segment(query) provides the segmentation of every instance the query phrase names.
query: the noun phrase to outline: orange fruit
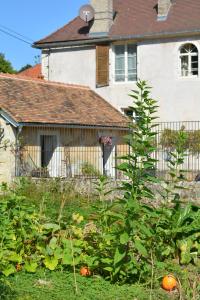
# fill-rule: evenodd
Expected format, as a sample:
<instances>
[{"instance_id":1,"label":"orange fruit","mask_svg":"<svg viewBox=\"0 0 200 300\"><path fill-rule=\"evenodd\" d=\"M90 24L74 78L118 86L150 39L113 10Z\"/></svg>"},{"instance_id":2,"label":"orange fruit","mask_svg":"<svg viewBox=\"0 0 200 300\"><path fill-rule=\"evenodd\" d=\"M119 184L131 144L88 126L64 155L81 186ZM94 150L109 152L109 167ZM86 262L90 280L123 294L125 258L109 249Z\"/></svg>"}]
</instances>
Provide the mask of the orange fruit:
<instances>
[{"instance_id":1,"label":"orange fruit","mask_svg":"<svg viewBox=\"0 0 200 300\"><path fill-rule=\"evenodd\" d=\"M90 276L91 274L91 272L89 268L87 267L81 267L80 271L80 275L85 276Z\"/></svg>"},{"instance_id":2,"label":"orange fruit","mask_svg":"<svg viewBox=\"0 0 200 300\"><path fill-rule=\"evenodd\" d=\"M162 288L166 290L167 291L171 291L177 287L177 282L176 278L172 275L167 275L166 277L165 275L162 281Z\"/></svg>"}]
</instances>

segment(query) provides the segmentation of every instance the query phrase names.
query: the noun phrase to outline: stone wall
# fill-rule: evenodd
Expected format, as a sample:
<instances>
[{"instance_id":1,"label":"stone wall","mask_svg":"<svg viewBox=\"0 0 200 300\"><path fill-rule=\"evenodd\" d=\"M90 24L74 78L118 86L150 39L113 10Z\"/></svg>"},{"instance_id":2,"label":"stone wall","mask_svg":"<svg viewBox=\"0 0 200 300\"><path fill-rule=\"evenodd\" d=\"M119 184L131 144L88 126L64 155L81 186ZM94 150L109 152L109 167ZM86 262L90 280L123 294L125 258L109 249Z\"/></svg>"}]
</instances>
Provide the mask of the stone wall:
<instances>
[{"instance_id":1,"label":"stone wall","mask_svg":"<svg viewBox=\"0 0 200 300\"><path fill-rule=\"evenodd\" d=\"M95 189L96 185L98 181L97 179L72 178L72 179L65 180L67 179L61 179L61 188L65 186L66 184L72 186L74 190L83 195L87 197L95 196L97 195L97 191ZM186 202L190 201L196 204L200 205L200 182L182 182L180 185L185 188L179 190L180 196L181 194L181 199ZM109 180L109 184L106 187L106 191L113 190L106 198L110 200L113 200L123 195L123 192L118 189L121 185L121 181L119 180ZM151 201L156 205L162 201L161 193L163 188L161 184L156 184L151 187L153 190L155 194L155 199ZM41 180L39 179L33 179L39 182ZM54 180L52 179L45 179L48 180Z\"/></svg>"}]
</instances>

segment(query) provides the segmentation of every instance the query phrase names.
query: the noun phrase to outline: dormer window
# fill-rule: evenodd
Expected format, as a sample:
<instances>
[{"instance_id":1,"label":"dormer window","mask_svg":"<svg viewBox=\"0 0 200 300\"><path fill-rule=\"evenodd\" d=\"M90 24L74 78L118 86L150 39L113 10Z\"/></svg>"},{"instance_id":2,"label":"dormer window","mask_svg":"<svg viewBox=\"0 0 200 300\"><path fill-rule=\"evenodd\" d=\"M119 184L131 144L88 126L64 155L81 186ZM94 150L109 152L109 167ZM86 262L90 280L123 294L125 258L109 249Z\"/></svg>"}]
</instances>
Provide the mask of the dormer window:
<instances>
[{"instance_id":1,"label":"dormer window","mask_svg":"<svg viewBox=\"0 0 200 300\"><path fill-rule=\"evenodd\" d=\"M129 82L136 81L137 79L137 49L135 44L122 44L118 45L114 45L114 81L117 82Z\"/></svg>"},{"instance_id":2,"label":"dormer window","mask_svg":"<svg viewBox=\"0 0 200 300\"><path fill-rule=\"evenodd\" d=\"M197 77L199 72L198 70L199 66L198 59L198 51L197 47L193 44L189 43L182 45L180 49L180 58L181 76L184 77Z\"/></svg>"}]
</instances>

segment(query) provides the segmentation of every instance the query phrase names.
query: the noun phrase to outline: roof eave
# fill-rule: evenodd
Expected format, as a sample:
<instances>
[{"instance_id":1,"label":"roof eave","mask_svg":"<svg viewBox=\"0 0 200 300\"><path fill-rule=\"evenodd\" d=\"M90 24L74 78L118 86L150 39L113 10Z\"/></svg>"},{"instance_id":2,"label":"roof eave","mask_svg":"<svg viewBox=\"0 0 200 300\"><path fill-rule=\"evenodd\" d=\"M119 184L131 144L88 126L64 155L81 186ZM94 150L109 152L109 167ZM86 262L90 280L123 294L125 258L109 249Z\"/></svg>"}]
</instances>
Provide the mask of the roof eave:
<instances>
[{"instance_id":1,"label":"roof eave","mask_svg":"<svg viewBox=\"0 0 200 300\"><path fill-rule=\"evenodd\" d=\"M37 43L37 42L32 45L33 48L44 49L72 46L83 45L95 45L99 43L107 43L117 41L128 40L130 39L139 41L142 40L167 38L176 37L181 37L194 35L199 35L200 33L200 28L196 29L183 31L167 32L163 32L148 34L128 35L117 35L106 37L80 40L60 41L44 43Z\"/></svg>"},{"instance_id":2,"label":"roof eave","mask_svg":"<svg viewBox=\"0 0 200 300\"><path fill-rule=\"evenodd\" d=\"M128 124L122 122L120 127L120 123L112 123L104 125L102 124L77 124L67 124L49 123L30 122L21 122L20 121L19 126L34 127L47 127L66 128L74 128L78 129L82 128L87 129L110 129L115 130L113 129L120 130L128 130Z\"/></svg>"},{"instance_id":3,"label":"roof eave","mask_svg":"<svg viewBox=\"0 0 200 300\"><path fill-rule=\"evenodd\" d=\"M20 124L15 120L14 119L12 116L3 109L1 107L0 112L0 114L4 120L10 124L14 127L16 128L20 126Z\"/></svg>"}]
</instances>

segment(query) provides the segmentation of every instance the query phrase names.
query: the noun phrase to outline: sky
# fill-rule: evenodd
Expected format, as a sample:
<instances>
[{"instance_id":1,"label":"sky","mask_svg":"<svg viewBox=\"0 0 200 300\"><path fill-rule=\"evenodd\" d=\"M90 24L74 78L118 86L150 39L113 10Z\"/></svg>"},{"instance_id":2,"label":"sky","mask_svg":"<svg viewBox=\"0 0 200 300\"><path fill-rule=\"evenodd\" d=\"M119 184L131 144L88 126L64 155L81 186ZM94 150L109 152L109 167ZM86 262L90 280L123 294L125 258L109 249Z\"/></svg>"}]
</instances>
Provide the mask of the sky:
<instances>
[{"instance_id":1,"label":"sky","mask_svg":"<svg viewBox=\"0 0 200 300\"><path fill-rule=\"evenodd\" d=\"M18 70L27 64L33 65L38 61L34 58L40 55L40 50L34 49L30 45L9 36L1 31L2 30L6 31L5 27L10 29L30 39L30 41L36 41L50 34L67 23L73 18L78 15L79 7L90 2L87 0L3 0L1 4L0 33L0 53L4 53L6 57L12 64L15 69Z\"/></svg>"}]
</instances>

